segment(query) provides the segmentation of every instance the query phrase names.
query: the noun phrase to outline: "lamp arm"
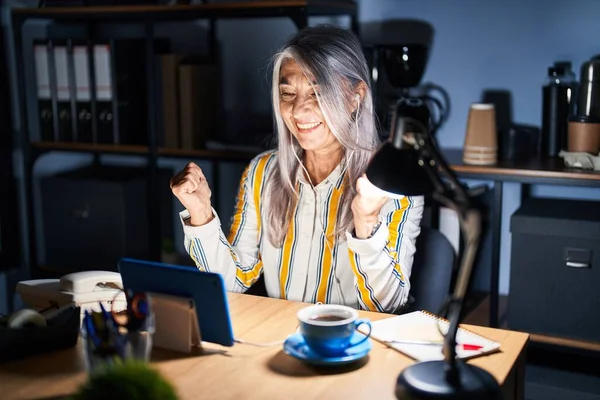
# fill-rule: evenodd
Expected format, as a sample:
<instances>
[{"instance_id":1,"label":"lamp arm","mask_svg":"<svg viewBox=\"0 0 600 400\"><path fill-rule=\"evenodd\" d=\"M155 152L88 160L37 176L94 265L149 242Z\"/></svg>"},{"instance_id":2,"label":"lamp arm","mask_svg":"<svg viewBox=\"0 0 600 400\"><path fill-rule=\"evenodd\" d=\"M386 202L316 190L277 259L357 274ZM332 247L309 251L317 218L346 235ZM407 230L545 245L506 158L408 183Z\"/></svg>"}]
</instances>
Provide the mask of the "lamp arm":
<instances>
[{"instance_id":1,"label":"lamp arm","mask_svg":"<svg viewBox=\"0 0 600 400\"><path fill-rule=\"evenodd\" d=\"M436 148L435 144L428 136L416 134L414 146L421 154L420 162L428 173L436 189L433 195L434 199L457 213L461 231L465 245L453 294L449 300L447 317L450 322L448 330L444 338L443 353L447 367L446 372L449 382L458 382L459 377L456 367L456 336L462 313L465 298L479 244L481 222L479 212L470 206L467 193ZM445 178L450 184L444 182L441 177Z\"/></svg>"},{"instance_id":2,"label":"lamp arm","mask_svg":"<svg viewBox=\"0 0 600 400\"><path fill-rule=\"evenodd\" d=\"M456 337L458 326L462 316L464 302L472 273L473 267L479 244L480 230L480 213L476 210L470 209L463 213L459 209L456 203L450 201L443 202L458 213L461 232L465 240L465 245L459 268L458 275L453 293L449 300L447 318L449 322L448 330L444 338L443 354L447 367L446 374L450 382L455 382L459 379L456 367ZM441 196L433 196L439 201Z\"/></svg>"},{"instance_id":3,"label":"lamp arm","mask_svg":"<svg viewBox=\"0 0 600 400\"><path fill-rule=\"evenodd\" d=\"M500 391L497 381L490 374L478 367L460 362L456 360L456 337L479 243L481 225L479 212L471 205L467 187L461 184L437 149L435 141L428 129L430 117L427 108L420 99L409 99L397 105L389 144L385 145L385 158L380 158L378 168L385 169L382 160L389 159L394 155L402 156L406 153L394 152L410 145L412 150L403 161L418 181L408 183L398 179L395 185L387 185L395 189L404 190L408 195L432 193L434 199L457 212L461 233L465 246L460 260L458 275L453 293L445 304L444 316L449 319L448 330L444 335L443 353L444 360L421 363L409 367L401 373L397 381L396 394L398 398L409 398L421 399L430 398L461 399L465 398L496 399ZM424 169L416 172L414 165L415 157L419 167Z\"/></svg>"},{"instance_id":4,"label":"lamp arm","mask_svg":"<svg viewBox=\"0 0 600 400\"><path fill-rule=\"evenodd\" d=\"M481 223L480 213L475 209L471 207L467 192L454 173L443 158L438 151L434 142L428 137L424 138L420 137L419 144L423 146L421 154L426 158L430 158L430 162L423 161L424 166L428 172L437 190L433 195L436 200L457 212L459 217L461 232L465 240L465 251L461 265L460 271L463 276L459 275L455 289L454 297L464 298L472 270L472 266L479 242ZM440 175L447 179L451 184L449 190L440 177ZM453 194L450 198L445 194L450 192ZM437 164L437 174L434 170Z\"/></svg>"}]
</instances>

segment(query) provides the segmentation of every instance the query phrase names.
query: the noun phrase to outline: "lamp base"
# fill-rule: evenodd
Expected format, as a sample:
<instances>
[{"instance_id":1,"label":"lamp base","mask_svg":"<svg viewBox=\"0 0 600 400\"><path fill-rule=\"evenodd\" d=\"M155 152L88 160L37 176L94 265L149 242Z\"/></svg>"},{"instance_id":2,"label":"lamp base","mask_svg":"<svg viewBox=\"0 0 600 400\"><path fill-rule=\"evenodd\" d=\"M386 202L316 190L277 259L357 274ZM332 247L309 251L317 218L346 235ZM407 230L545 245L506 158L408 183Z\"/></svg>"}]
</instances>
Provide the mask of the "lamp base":
<instances>
[{"instance_id":1,"label":"lamp base","mask_svg":"<svg viewBox=\"0 0 600 400\"><path fill-rule=\"evenodd\" d=\"M484 400L492 400L502 399L500 386L491 374L481 368L456 360L456 366L458 379L456 383L448 381L446 373L448 365L445 361L428 361L415 364L405 369L398 378L395 392L397 399L408 400L451 399L467 400L471 399Z\"/></svg>"}]
</instances>

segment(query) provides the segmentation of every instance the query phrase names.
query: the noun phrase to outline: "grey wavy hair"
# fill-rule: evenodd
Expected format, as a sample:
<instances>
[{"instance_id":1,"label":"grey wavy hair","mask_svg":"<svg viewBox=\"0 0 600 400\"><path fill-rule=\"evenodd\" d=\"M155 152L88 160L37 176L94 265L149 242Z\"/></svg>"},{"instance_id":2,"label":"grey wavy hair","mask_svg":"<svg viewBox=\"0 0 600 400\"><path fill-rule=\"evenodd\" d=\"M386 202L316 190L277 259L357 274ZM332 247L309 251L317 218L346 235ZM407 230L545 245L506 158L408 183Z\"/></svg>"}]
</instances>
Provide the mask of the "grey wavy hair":
<instances>
[{"instance_id":1,"label":"grey wavy hair","mask_svg":"<svg viewBox=\"0 0 600 400\"><path fill-rule=\"evenodd\" d=\"M268 230L268 238L274 246L281 248L298 198L297 173L299 167L298 158L302 161L305 153L287 128L280 113L280 69L284 61L291 60L297 63L305 75L314 79L319 87L317 99L326 123L333 134L345 150L344 161L346 165L343 190L336 222L335 237L341 237L346 230L353 227L351 203L356 193L355 182L365 171L372 154L379 144L369 77L369 69L359 41L353 32L342 28L327 26L307 27L295 35L273 58L272 91L272 103L276 126L278 154L276 167L272 171L267 188ZM357 87L362 81L365 92L357 110L350 112L354 99Z\"/></svg>"}]
</instances>

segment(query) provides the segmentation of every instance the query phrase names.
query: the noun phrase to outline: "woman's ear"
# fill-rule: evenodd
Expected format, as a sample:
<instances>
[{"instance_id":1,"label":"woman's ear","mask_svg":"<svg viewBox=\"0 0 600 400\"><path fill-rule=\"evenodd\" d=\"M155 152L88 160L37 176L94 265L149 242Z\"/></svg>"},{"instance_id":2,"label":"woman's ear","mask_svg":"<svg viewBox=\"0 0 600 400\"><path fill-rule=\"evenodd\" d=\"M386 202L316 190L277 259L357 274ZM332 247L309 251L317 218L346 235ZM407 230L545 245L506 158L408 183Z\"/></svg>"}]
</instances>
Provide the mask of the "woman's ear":
<instances>
[{"instance_id":1,"label":"woman's ear","mask_svg":"<svg viewBox=\"0 0 600 400\"><path fill-rule=\"evenodd\" d=\"M365 97L368 89L366 84L362 81L360 81L354 88L354 93L353 103L354 109L355 111L358 107L360 102L361 107Z\"/></svg>"}]
</instances>

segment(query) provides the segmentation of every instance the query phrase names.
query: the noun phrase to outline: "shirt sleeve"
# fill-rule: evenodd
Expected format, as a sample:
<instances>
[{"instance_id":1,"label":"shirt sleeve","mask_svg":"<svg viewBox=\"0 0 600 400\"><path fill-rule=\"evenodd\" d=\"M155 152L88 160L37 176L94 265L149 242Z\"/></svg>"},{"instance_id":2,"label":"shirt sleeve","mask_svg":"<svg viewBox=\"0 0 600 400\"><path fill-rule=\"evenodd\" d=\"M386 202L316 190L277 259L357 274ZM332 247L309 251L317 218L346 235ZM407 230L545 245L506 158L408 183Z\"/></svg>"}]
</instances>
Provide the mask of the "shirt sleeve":
<instances>
[{"instance_id":1,"label":"shirt sleeve","mask_svg":"<svg viewBox=\"0 0 600 400\"><path fill-rule=\"evenodd\" d=\"M254 194L261 194L253 190L251 175L257 168L256 162L252 162L245 170L241 179L229 236L225 237L217 214L213 208L214 220L202 226L190 226L187 219L189 215L187 209L180 213L185 238L184 246L199 270L221 274L225 282L226 290L234 292L244 292L258 280L263 270L263 266L259 251L259 217Z\"/></svg>"},{"instance_id":2,"label":"shirt sleeve","mask_svg":"<svg viewBox=\"0 0 600 400\"><path fill-rule=\"evenodd\" d=\"M397 200L393 199L388 201L382 208L379 215L380 225L376 232L368 239L359 239L346 232L350 262L354 275L354 281L358 300L362 308L366 310L391 313L401 308L407 301L410 288L410 277L414 256L416 239L420 232L420 224L423 212L424 202L423 196L410 196Z\"/></svg>"}]
</instances>

